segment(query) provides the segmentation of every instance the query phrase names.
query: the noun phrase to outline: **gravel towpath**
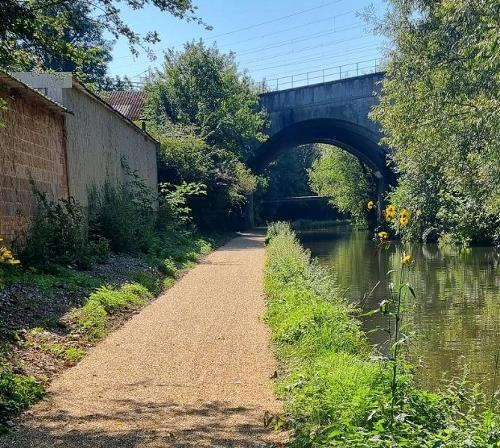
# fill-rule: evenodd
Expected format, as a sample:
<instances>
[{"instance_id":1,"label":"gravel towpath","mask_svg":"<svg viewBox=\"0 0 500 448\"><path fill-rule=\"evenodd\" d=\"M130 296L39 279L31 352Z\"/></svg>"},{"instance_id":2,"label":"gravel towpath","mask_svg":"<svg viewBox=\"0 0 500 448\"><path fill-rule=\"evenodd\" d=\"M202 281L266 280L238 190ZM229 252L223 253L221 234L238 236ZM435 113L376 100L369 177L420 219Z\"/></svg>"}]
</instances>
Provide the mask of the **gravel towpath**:
<instances>
[{"instance_id":1,"label":"gravel towpath","mask_svg":"<svg viewBox=\"0 0 500 448\"><path fill-rule=\"evenodd\" d=\"M19 428L0 440L0 447L136 448L151 447L263 447L281 446L285 437L263 426L267 415L280 412L280 404L274 397L271 378L276 368L269 344L269 333L261 318L265 307L262 286L264 247L262 236L250 234L236 238L207 257L162 296L101 343L77 366L67 371L52 384L47 399L35 406L20 419Z\"/></svg>"}]
</instances>

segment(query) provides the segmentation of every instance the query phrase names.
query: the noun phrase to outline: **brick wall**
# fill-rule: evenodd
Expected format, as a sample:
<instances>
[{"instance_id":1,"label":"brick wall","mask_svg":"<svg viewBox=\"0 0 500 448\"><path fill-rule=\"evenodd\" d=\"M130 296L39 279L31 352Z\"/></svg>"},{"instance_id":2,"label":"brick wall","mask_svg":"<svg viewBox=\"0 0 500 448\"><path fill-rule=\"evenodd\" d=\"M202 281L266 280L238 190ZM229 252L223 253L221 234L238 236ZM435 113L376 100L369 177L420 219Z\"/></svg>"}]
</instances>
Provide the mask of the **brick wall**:
<instances>
[{"instance_id":1,"label":"brick wall","mask_svg":"<svg viewBox=\"0 0 500 448\"><path fill-rule=\"evenodd\" d=\"M33 197L30 178L39 189L48 193L55 198L68 198L68 190L66 174L65 151L64 118L62 114L48 109L42 104L33 102L27 94L10 92L7 96L4 92L0 96L8 100L8 109L0 113L0 121L4 123L0 130L0 234L8 242L21 235L29 223L29 219L33 214Z\"/></svg>"}]
</instances>

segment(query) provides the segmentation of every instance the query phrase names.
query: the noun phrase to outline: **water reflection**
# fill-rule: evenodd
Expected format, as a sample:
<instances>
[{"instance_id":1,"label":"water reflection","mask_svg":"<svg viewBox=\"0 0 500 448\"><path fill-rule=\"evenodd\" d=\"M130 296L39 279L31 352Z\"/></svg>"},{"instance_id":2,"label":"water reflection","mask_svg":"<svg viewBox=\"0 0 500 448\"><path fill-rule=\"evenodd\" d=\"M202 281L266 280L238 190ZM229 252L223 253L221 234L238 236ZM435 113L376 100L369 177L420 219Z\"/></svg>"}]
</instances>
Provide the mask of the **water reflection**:
<instances>
[{"instance_id":1,"label":"water reflection","mask_svg":"<svg viewBox=\"0 0 500 448\"><path fill-rule=\"evenodd\" d=\"M465 363L472 379L483 384L484 390L489 392L492 386L495 353L500 349L500 256L493 248L476 247L467 252L441 249L434 245L414 245L411 249L414 260L410 280L415 289L418 298L407 302L409 328L414 332L410 349L410 357L421 364L418 373L419 381L427 387L433 388L440 384L442 379L462 374ZM380 282L363 304L364 311L374 309L387 295L389 279L386 274L390 270L399 269L402 248L398 243L392 243L385 250L379 250L367 234L345 227L328 234L302 235L302 241L320 261L333 267L338 276L338 281L349 300L359 302ZM365 319L365 328L369 331L385 324L384 319L377 315ZM385 332L369 332L370 339L383 348L387 338Z\"/></svg>"}]
</instances>

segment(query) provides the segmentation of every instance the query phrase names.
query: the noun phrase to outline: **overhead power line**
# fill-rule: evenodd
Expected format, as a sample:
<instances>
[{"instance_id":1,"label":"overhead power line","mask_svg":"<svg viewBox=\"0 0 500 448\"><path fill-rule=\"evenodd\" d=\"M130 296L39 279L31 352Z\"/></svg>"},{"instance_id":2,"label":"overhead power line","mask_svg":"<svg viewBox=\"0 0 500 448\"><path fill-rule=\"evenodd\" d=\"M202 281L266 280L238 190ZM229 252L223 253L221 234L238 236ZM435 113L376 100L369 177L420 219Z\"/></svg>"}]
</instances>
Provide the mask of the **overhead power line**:
<instances>
[{"instance_id":1,"label":"overhead power line","mask_svg":"<svg viewBox=\"0 0 500 448\"><path fill-rule=\"evenodd\" d=\"M322 5L300 11L273 19L230 31L211 36L209 34L200 37L203 39L209 39L214 40L221 37L256 28L268 24L284 20L326 7L343 1L345 0L335 0ZM172 46L170 47L164 47L150 51L153 53L157 53L171 48L175 49L181 46ZM127 55L123 56L117 57L113 60L127 59L136 57L133 55ZM340 17L354 11L355 10L351 10L331 17L333 18ZM253 38L246 40L249 41L261 38L262 36ZM234 43L222 45L225 46L234 45L232 44ZM285 32L292 29L282 30L281 32ZM274 34L278 34L279 32L275 32ZM306 24L300 26L306 26ZM244 41L239 43L244 43ZM309 23L313 24L314 22Z\"/></svg>"},{"instance_id":2,"label":"overhead power line","mask_svg":"<svg viewBox=\"0 0 500 448\"><path fill-rule=\"evenodd\" d=\"M320 48L325 48L342 43L357 41L371 36L362 35L352 38L335 40L315 45L311 45L303 47L297 49L293 49L289 51L276 53L263 57L256 58L248 60L243 59L243 61L239 60L238 63L250 64L256 62L258 63L267 60L274 60L283 56L300 54L301 53L312 50L317 50Z\"/></svg>"},{"instance_id":3,"label":"overhead power line","mask_svg":"<svg viewBox=\"0 0 500 448\"><path fill-rule=\"evenodd\" d=\"M335 0L318 6L306 9L293 13L262 22L245 27L226 32L213 36L206 36L214 39L225 36L234 34L240 32L245 31L280 21L320 9L330 6L334 4L339 3L344 0Z\"/></svg>"},{"instance_id":4,"label":"overhead power line","mask_svg":"<svg viewBox=\"0 0 500 448\"><path fill-rule=\"evenodd\" d=\"M357 54L363 51L378 49L378 45L376 45L372 44L350 49L346 49L339 52L323 52L310 55L306 58L289 59L285 61L276 61L277 65L270 66L262 65L257 65L251 69L251 72L255 72L265 70L282 67L283 66L297 65L316 60L321 59L327 58L331 58L335 56L345 56L353 54ZM280 62L284 62L280 65L279 64Z\"/></svg>"},{"instance_id":5,"label":"overhead power line","mask_svg":"<svg viewBox=\"0 0 500 448\"><path fill-rule=\"evenodd\" d=\"M251 74L252 73L260 72L284 67L301 65L307 63L314 62L320 60L325 60L328 56L321 56L302 60L300 62L296 61L281 64L277 65L260 68L254 69L256 70L251 70ZM337 59L341 57L349 56L353 54L358 54L366 52L370 52L377 49L377 45L371 48L367 48L363 50L349 51L350 52L340 53L335 55ZM328 63L329 64L333 63L330 60Z\"/></svg>"}]
</instances>

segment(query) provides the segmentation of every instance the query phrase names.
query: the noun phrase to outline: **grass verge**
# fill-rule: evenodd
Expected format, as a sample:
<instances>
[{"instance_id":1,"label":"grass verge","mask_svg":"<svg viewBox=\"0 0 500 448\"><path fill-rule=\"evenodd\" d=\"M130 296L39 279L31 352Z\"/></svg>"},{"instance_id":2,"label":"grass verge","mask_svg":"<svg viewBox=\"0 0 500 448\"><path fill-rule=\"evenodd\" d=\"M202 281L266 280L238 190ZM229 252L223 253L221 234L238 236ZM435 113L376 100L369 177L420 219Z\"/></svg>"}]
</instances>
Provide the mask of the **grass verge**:
<instances>
[{"instance_id":1,"label":"grass verge","mask_svg":"<svg viewBox=\"0 0 500 448\"><path fill-rule=\"evenodd\" d=\"M358 320L354 316L354 310L341 296L331 272L311 260L309 252L302 248L288 225L279 223L270 226L267 239L268 245L265 268L265 288L268 299L266 319L271 328L275 351L281 365L281 373L277 382L277 390L285 405L284 423L294 432L293 447L357 447L362 448L431 447L435 448L500 447L500 418L495 406L499 405L468 385L464 380L451 384L442 392L434 393L418 388L413 379L411 365L401 365L396 396L391 393L391 363L386 359L374 355Z\"/></svg>"}]
</instances>

